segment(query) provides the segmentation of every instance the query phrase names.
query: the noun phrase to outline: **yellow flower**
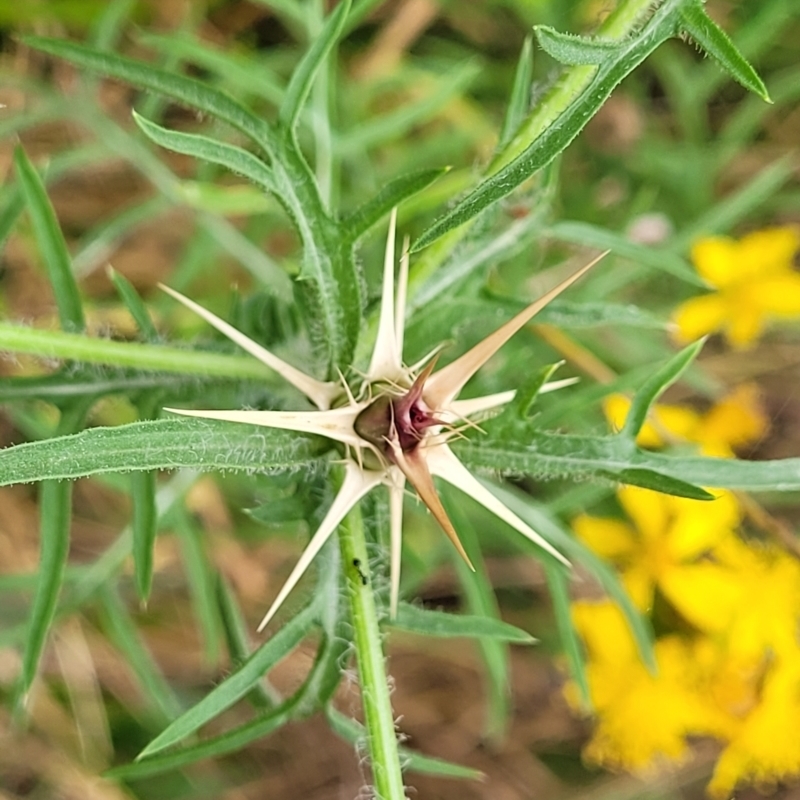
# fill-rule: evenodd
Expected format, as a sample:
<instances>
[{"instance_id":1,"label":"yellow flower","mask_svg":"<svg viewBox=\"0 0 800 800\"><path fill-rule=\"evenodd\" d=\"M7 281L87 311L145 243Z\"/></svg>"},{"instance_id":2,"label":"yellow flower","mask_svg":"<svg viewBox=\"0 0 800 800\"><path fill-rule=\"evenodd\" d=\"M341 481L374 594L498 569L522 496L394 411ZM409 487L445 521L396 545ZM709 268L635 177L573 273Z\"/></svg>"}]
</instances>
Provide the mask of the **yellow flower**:
<instances>
[{"instance_id":1,"label":"yellow flower","mask_svg":"<svg viewBox=\"0 0 800 800\"><path fill-rule=\"evenodd\" d=\"M769 423L759 401L759 388L754 384L743 384L725 396L704 414L689 408L675 405L659 404L652 407L647 421L637 437L637 444L643 447L660 448L674 439L698 443L700 451L705 455L719 457L733 457L734 450L755 442L767 432ZM631 403L629 398L621 394L611 394L603 400L603 409L609 422L619 431L623 426Z\"/></svg>"},{"instance_id":2,"label":"yellow flower","mask_svg":"<svg viewBox=\"0 0 800 800\"><path fill-rule=\"evenodd\" d=\"M714 551L714 563L698 565L693 572L685 572L681 577L681 585L675 588L682 593L681 612L698 628L723 640L730 657L738 660L763 658L764 653L774 653L780 656L793 653L797 644L798 624L800 620L800 564L797 559L770 545L746 544L734 536L718 542Z\"/></svg>"},{"instance_id":3,"label":"yellow flower","mask_svg":"<svg viewBox=\"0 0 800 800\"><path fill-rule=\"evenodd\" d=\"M707 566L697 561L727 537L731 537L739 519L738 505L731 493L723 492L711 503L666 495L635 487L622 487L616 494L631 522L582 515L573 520L572 526L581 540L599 555L608 559L621 570L623 583L639 609L646 610L652 606L654 590L657 585L675 608L683 613L687 606L687 593L684 589L685 579L694 580L698 569L703 570Z\"/></svg>"},{"instance_id":4,"label":"yellow flower","mask_svg":"<svg viewBox=\"0 0 800 800\"><path fill-rule=\"evenodd\" d=\"M677 326L676 338L682 342L688 342L710 333L722 330L731 345L738 348L750 346L761 334L768 318L800 316L800 276L793 269L793 257L800 247L800 233L793 227L777 227L751 233L738 241L727 237L711 237L699 240L692 248L692 259L700 275L715 289L713 293L690 299L676 309L673 318Z\"/></svg>"},{"instance_id":5,"label":"yellow flower","mask_svg":"<svg viewBox=\"0 0 800 800\"><path fill-rule=\"evenodd\" d=\"M596 726L591 740L583 752L587 760L608 767L639 771L658 766L664 762L681 760L687 753L686 736L717 735L728 729L728 721L697 689L698 682L691 643L676 636L662 637L655 646L657 673L652 675L642 662L631 634L619 609L608 600L599 603L577 602L572 607L574 623L585 644L588 659L587 672L592 702L597 716Z\"/></svg>"},{"instance_id":6,"label":"yellow flower","mask_svg":"<svg viewBox=\"0 0 800 800\"><path fill-rule=\"evenodd\" d=\"M753 710L740 722L717 762L708 790L713 797L728 798L740 783L752 783L761 788L800 776L800 663L800 651L795 647L774 662L764 678L759 702Z\"/></svg>"}]
</instances>

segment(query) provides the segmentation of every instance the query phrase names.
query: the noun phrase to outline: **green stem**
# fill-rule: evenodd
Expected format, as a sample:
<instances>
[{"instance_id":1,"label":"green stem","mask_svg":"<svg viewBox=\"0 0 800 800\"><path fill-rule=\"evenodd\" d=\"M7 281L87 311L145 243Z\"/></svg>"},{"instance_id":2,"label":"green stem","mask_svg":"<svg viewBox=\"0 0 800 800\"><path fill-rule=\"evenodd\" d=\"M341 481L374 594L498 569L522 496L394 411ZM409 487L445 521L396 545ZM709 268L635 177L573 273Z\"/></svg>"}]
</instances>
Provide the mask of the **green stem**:
<instances>
[{"instance_id":1,"label":"green stem","mask_svg":"<svg viewBox=\"0 0 800 800\"><path fill-rule=\"evenodd\" d=\"M591 80L598 67L581 65L567 68L526 117L516 134L493 158L483 173L482 179L490 177L512 161L532 144L583 91ZM415 290L425 282L455 249L459 242L467 236L475 220L472 220L448 233L421 254L414 268L409 287L409 296L413 297ZM597 35L609 39L622 39L633 31L644 15L653 5L652 0L620 0L618 5L597 30Z\"/></svg>"},{"instance_id":2,"label":"green stem","mask_svg":"<svg viewBox=\"0 0 800 800\"><path fill-rule=\"evenodd\" d=\"M406 796L404 789L388 681L375 601L370 576L361 510L356 506L339 527L339 540L346 577L346 585L351 608L351 616L368 746L374 781L375 797L379 800L405 800Z\"/></svg>"},{"instance_id":3,"label":"green stem","mask_svg":"<svg viewBox=\"0 0 800 800\"><path fill-rule=\"evenodd\" d=\"M0 322L0 351L30 354L49 359L63 359L91 363L107 364L117 367L195 375L263 380L274 376L274 372L253 358L210 352L131 342L122 342L91 337L79 334L33 328Z\"/></svg>"}]
</instances>

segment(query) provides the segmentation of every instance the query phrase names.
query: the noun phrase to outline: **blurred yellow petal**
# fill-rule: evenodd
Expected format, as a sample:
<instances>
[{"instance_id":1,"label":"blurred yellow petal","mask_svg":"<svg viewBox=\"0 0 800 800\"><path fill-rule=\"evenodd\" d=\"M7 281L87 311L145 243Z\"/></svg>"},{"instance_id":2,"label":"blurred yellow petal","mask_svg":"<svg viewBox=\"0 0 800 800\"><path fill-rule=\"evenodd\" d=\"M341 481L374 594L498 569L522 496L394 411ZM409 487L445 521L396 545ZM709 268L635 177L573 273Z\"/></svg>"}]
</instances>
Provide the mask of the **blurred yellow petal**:
<instances>
[{"instance_id":1,"label":"blurred yellow petal","mask_svg":"<svg viewBox=\"0 0 800 800\"><path fill-rule=\"evenodd\" d=\"M763 788L800 776L800 670L800 658L796 647L792 653L777 661L765 679L760 703L746 718L719 758L708 791L713 797L728 798L740 782L753 783Z\"/></svg>"},{"instance_id":2,"label":"blurred yellow petal","mask_svg":"<svg viewBox=\"0 0 800 800\"><path fill-rule=\"evenodd\" d=\"M700 563L691 565L677 566L664 575L660 583L660 587L664 595L672 605L686 620L699 629L707 633L720 633L729 626L736 609L742 601L742 585L736 574L713 563Z\"/></svg>"},{"instance_id":3,"label":"blurred yellow petal","mask_svg":"<svg viewBox=\"0 0 800 800\"><path fill-rule=\"evenodd\" d=\"M636 607L643 612L651 611L653 604L656 574L649 564L642 559L624 571L622 576L625 589Z\"/></svg>"},{"instance_id":4,"label":"blurred yellow petal","mask_svg":"<svg viewBox=\"0 0 800 800\"><path fill-rule=\"evenodd\" d=\"M651 412L655 429L661 434L667 433L670 438L676 438L690 440L694 440L696 430L700 422L700 416L694 409L673 405L655 405Z\"/></svg>"},{"instance_id":5,"label":"blurred yellow petal","mask_svg":"<svg viewBox=\"0 0 800 800\"><path fill-rule=\"evenodd\" d=\"M763 331L766 319L764 314L760 309L754 307L740 307L736 309L736 313L730 316L725 325L725 336L729 344L737 349L745 349L752 345L759 337Z\"/></svg>"},{"instance_id":6,"label":"blurred yellow petal","mask_svg":"<svg viewBox=\"0 0 800 800\"><path fill-rule=\"evenodd\" d=\"M587 670L592 700L597 713L597 722L593 737L583 752L586 759L609 767L642 770L663 764L664 760L680 761L687 752L686 737L716 733L724 726L724 719L692 685L693 671L691 646L675 637L666 637L655 644L657 674L651 674L631 648L607 649L602 659L597 659L594 648L587 645L590 658ZM596 630L627 630L620 611L608 602L595 604L582 603L580 630L582 636L597 638ZM628 633L627 643L633 643Z\"/></svg>"},{"instance_id":7,"label":"blurred yellow petal","mask_svg":"<svg viewBox=\"0 0 800 800\"><path fill-rule=\"evenodd\" d=\"M743 384L727 395L710 409L703 419L702 425L698 429L698 439L703 446L703 452L708 455L723 454L731 448L737 448L758 441L768 430L769 422L759 400L759 387L754 384Z\"/></svg>"},{"instance_id":8,"label":"blurred yellow petal","mask_svg":"<svg viewBox=\"0 0 800 800\"><path fill-rule=\"evenodd\" d=\"M739 240L734 256L737 266L736 272L743 278L755 282L774 274L792 269L794 255L800 248L800 234L796 228L787 226L761 230L750 233Z\"/></svg>"},{"instance_id":9,"label":"blurred yellow petal","mask_svg":"<svg viewBox=\"0 0 800 800\"><path fill-rule=\"evenodd\" d=\"M645 538L652 539L658 538L666 531L669 517L669 509L667 496L651 490L628 486L618 489L617 496L626 513L633 522L636 528Z\"/></svg>"},{"instance_id":10,"label":"blurred yellow petal","mask_svg":"<svg viewBox=\"0 0 800 800\"><path fill-rule=\"evenodd\" d=\"M721 288L737 281L739 277L737 267L739 262L737 258L738 250L736 241L728 237L708 237L695 242L691 249L691 259L700 275L710 284L716 287Z\"/></svg>"},{"instance_id":11,"label":"blurred yellow petal","mask_svg":"<svg viewBox=\"0 0 800 800\"><path fill-rule=\"evenodd\" d=\"M584 641L588 656L593 660L605 663L616 663L620 661L639 660L638 652L632 635L623 614L615 604L607 600L594 602L579 601L572 604L571 609L573 622L578 633Z\"/></svg>"},{"instance_id":12,"label":"blurred yellow petal","mask_svg":"<svg viewBox=\"0 0 800 800\"><path fill-rule=\"evenodd\" d=\"M769 314L778 316L791 317L800 315L800 275L793 273L754 280L750 288L751 294L751 302Z\"/></svg>"},{"instance_id":13,"label":"blurred yellow petal","mask_svg":"<svg viewBox=\"0 0 800 800\"><path fill-rule=\"evenodd\" d=\"M703 336L721 329L726 320L728 307L724 299L719 294L709 294L689 299L678 307L673 314L673 321L677 327L675 337L678 342L685 343L692 342Z\"/></svg>"},{"instance_id":14,"label":"blurred yellow petal","mask_svg":"<svg viewBox=\"0 0 800 800\"><path fill-rule=\"evenodd\" d=\"M630 557L634 553L637 534L629 525L617 519L593 517L585 514L577 517L571 523L572 527L579 539L599 556L616 561Z\"/></svg>"},{"instance_id":15,"label":"blurred yellow petal","mask_svg":"<svg viewBox=\"0 0 800 800\"><path fill-rule=\"evenodd\" d=\"M673 515L669 525L668 535L670 553L675 560L685 560L696 557L713 548L722 538L731 534L738 525L741 517L738 502L730 492L718 491L713 501L703 501L671 497L667 499L667 504L671 506Z\"/></svg>"}]
</instances>

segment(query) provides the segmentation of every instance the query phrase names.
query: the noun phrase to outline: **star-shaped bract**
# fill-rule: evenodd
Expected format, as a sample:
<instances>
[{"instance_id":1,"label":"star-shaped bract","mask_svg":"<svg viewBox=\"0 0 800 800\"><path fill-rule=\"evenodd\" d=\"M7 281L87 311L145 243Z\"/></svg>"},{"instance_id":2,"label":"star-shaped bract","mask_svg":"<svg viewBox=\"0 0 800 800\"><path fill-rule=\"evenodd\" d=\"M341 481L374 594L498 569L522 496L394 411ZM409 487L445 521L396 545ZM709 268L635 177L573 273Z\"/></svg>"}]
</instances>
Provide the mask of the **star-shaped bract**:
<instances>
[{"instance_id":1,"label":"star-shaped bract","mask_svg":"<svg viewBox=\"0 0 800 800\"><path fill-rule=\"evenodd\" d=\"M399 593L402 510L406 479L413 487L467 563L472 566L438 496L433 479L437 477L463 491L538 546L566 564L564 557L507 507L467 470L447 444L457 432L455 426L469 422L470 416L500 407L514 398L514 390L466 400L456 399L462 388L484 363L538 312L598 262L602 255L571 275L449 365L435 372L435 359L425 358L420 366L405 367L402 362L404 312L409 260L406 248L401 259L397 303L394 296L394 266L396 213L392 213L385 257L382 300L376 342L365 379L356 398L346 383L321 382L288 364L204 308L167 287L161 287L241 347L280 374L319 408L315 411L198 410L165 409L186 416L247 423L320 435L345 445L347 452L344 480L331 507L260 624L259 631L266 626L348 511L370 490L380 484L388 486L390 498L390 612L395 616ZM550 391L573 382L569 380L546 384L542 391Z\"/></svg>"}]
</instances>

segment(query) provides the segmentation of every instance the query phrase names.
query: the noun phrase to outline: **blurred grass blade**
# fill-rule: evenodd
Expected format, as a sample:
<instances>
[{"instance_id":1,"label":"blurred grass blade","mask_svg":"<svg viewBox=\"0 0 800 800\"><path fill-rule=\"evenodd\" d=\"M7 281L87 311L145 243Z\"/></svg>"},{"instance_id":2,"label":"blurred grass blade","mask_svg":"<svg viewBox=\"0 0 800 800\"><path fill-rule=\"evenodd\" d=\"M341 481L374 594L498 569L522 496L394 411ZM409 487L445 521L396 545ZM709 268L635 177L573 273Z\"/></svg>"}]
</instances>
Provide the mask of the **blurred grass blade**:
<instances>
[{"instance_id":1,"label":"blurred grass blade","mask_svg":"<svg viewBox=\"0 0 800 800\"><path fill-rule=\"evenodd\" d=\"M289 700L279 707L227 732L191 746L173 752L158 755L108 770L103 774L106 778L122 780L131 780L143 778L180 768L204 759L217 757L240 750L249 744L265 737L291 720L294 707L294 700Z\"/></svg>"},{"instance_id":2,"label":"blurred grass blade","mask_svg":"<svg viewBox=\"0 0 800 800\"><path fill-rule=\"evenodd\" d=\"M161 345L117 341L70 333L33 328L0 321L0 351L31 354L47 359L59 359L104 364L122 369L127 368L138 370L238 379L250 379L269 382L277 374L250 356L228 355L216 352L186 349Z\"/></svg>"},{"instance_id":3,"label":"blurred grass blade","mask_svg":"<svg viewBox=\"0 0 800 800\"><path fill-rule=\"evenodd\" d=\"M61 326L65 331L82 331L86 326L79 292L73 275L69 253L52 205L39 175L29 160L21 146L17 146L14 151L14 162L19 184L27 206L39 250L43 257L58 309Z\"/></svg>"},{"instance_id":4,"label":"blurred grass blade","mask_svg":"<svg viewBox=\"0 0 800 800\"><path fill-rule=\"evenodd\" d=\"M205 538L197 523L184 504L179 508L174 508L169 518L178 534L183 568L189 587L189 593L194 616L204 645L204 653L207 664L217 666L220 655L221 623L214 599L215 595L212 568L207 553Z\"/></svg>"},{"instance_id":5,"label":"blurred grass blade","mask_svg":"<svg viewBox=\"0 0 800 800\"><path fill-rule=\"evenodd\" d=\"M507 506L568 557L571 562L582 565L596 578L610 598L617 603L627 620L633 634L642 659L649 669L654 672L656 667L655 657L653 652L654 634L649 622L634 605L615 571L581 542L561 527L542 507L520 491L507 486L493 483L491 489ZM515 541L519 541L519 537L515 537ZM523 546L528 547L523 540Z\"/></svg>"},{"instance_id":6,"label":"blurred grass blade","mask_svg":"<svg viewBox=\"0 0 800 800\"><path fill-rule=\"evenodd\" d=\"M516 644L536 644L536 639L524 630L495 618L468 614L455 614L425 609L407 603L401 602L398 608L398 613L396 618L385 623L390 627L423 635L445 638L458 637L476 638L485 637Z\"/></svg>"},{"instance_id":7,"label":"blurred grass blade","mask_svg":"<svg viewBox=\"0 0 800 800\"><path fill-rule=\"evenodd\" d=\"M5 242L20 215L25 207L25 200L21 193L10 188L4 188L4 204L0 211L0 249Z\"/></svg>"},{"instance_id":8,"label":"blurred grass blade","mask_svg":"<svg viewBox=\"0 0 800 800\"><path fill-rule=\"evenodd\" d=\"M622 234L589 223L574 221L561 221L546 228L542 233L557 240L611 251L616 255L630 259L639 265L668 273L681 280L696 286L706 288L706 284L698 275L686 259L669 250L642 244L632 241Z\"/></svg>"},{"instance_id":9,"label":"blurred grass blade","mask_svg":"<svg viewBox=\"0 0 800 800\"><path fill-rule=\"evenodd\" d=\"M261 680L262 676L301 642L309 632L318 614L318 603L312 602L271 638L254 652L244 665L215 688L198 703L176 720L146 746L136 759L141 761L175 744L193 733L245 695Z\"/></svg>"},{"instance_id":10,"label":"blurred grass blade","mask_svg":"<svg viewBox=\"0 0 800 800\"><path fill-rule=\"evenodd\" d=\"M109 584L105 584L100 591L100 615L102 628L112 644L120 653L138 680L142 690L142 695L157 713L161 724L166 724L180 714L182 710L180 702L154 660L146 645L142 642L137 629L127 609L120 599L116 589Z\"/></svg>"},{"instance_id":11,"label":"blurred grass blade","mask_svg":"<svg viewBox=\"0 0 800 800\"><path fill-rule=\"evenodd\" d=\"M219 141L203 135L170 130L149 120L132 110L132 116L137 125L149 139L160 146L173 151L225 167L231 171L247 178L266 191L276 193L277 189L270 167L251 153L239 147Z\"/></svg>"},{"instance_id":12,"label":"blurred grass blade","mask_svg":"<svg viewBox=\"0 0 800 800\"><path fill-rule=\"evenodd\" d=\"M72 484L65 482L46 481L41 485L39 497L40 531L41 544L38 577L24 650L21 678L21 690L24 697L32 685L50 628L53 621L69 549L69 540L71 517Z\"/></svg>"},{"instance_id":13,"label":"blurred grass blade","mask_svg":"<svg viewBox=\"0 0 800 800\"><path fill-rule=\"evenodd\" d=\"M130 313L144 338L151 342L155 341L159 338L157 330L143 301L139 294L127 278L109 266L106 273L127 309Z\"/></svg>"},{"instance_id":14,"label":"blurred grass blade","mask_svg":"<svg viewBox=\"0 0 800 800\"><path fill-rule=\"evenodd\" d=\"M157 531L158 520L155 497L156 487L156 476L154 471L135 472L130 476L131 488L133 545L132 549L134 565L134 580L138 597L143 604L148 600L152 584L153 568L153 553Z\"/></svg>"},{"instance_id":15,"label":"blurred grass blade","mask_svg":"<svg viewBox=\"0 0 800 800\"><path fill-rule=\"evenodd\" d=\"M682 6L680 12L683 27L704 51L715 58L728 73L745 88L761 97L768 102L772 102L763 81L726 34L707 14L700 0L691 0Z\"/></svg>"},{"instance_id":16,"label":"blurred grass blade","mask_svg":"<svg viewBox=\"0 0 800 800\"><path fill-rule=\"evenodd\" d=\"M465 550L473 554L472 559L475 570L474 574L460 557L454 557L456 569L464 596L466 607L469 613L487 618L500 619L500 610L488 574L476 532L460 501L455 501L452 489L448 488L442 495L442 500L448 515L456 528ZM487 701L487 709L484 731L487 739L500 743L508 729L510 715L511 677L510 673L509 646L506 642L487 637L480 637L477 642L484 664Z\"/></svg>"},{"instance_id":17,"label":"blurred grass blade","mask_svg":"<svg viewBox=\"0 0 800 800\"><path fill-rule=\"evenodd\" d=\"M582 645L572 622L570 608L570 602L567 573L560 565L544 561L543 565L545 572L557 629L562 643L572 677L578 687L582 710L588 713L592 709L588 679Z\"/></svg>"},{"instance_id":18,"label":"blurred grass blade","mask_svg":"<svg viewBox=\"0 0 800 800\"><path fill-rule=\"evenodd\" d=\"M96 23L91 37L92 43L100 50L110 50L119 39L122 34L123 28L137 5L137 0L111 0L105 4L105 8Z\"/></svg>"},{"instance_id":19,"label":"blurred grass blade","mask_svg":"<svg viewBox=\"0 0 800 800\"><path fill-rule=\"evenodd\" d=\"M295 126L312 86L314 79L324 60L340 36L350 9L350 0L341 0L326 20L322 29L292 74L279 114L279 122L286 130L293 130Z\"/></svg>"},{"instance_id":20,"label":"blurred grass blade","mask_svg":"<svg viewBox=\"0 0 800 800\"><path fill-rule=\"evenodd\" d=\"M705 343L705 337L686 347L673 357L647 380L635 394L623 426L619 435L634 441L638 435L647 418L651 406L666 389L678 380L683 373L696 358Z\"/></svg>"},{"instance_id":21,"label":"blurred grass blade","mask_svg":"<svg viewBox=\"0 0 800 800\"><path fill-rule=\"evenodd\" d=\"M594 37L588 37L560 32L546 25L535 25L534 29L539 45L554 59L560 63L568 66L589 65L596 65L609 58L618 57L624 46L620 41L610 40Z\"/></svg>"},{"instance_id":22,"label":"blurred grass blade","mask_svg":"<svg viewBox=\"0 0 800 800\"><path fill-rule=\"evenodd\" d=\"M521 49L508 106L504 118L498 142L498 149L502 149L513 137L528 112L531 100L533 61L532 37L530 35L525 38Z\"/></svg>"},{"instance_id":23,"label":"blurred grass blade","mask_svg":"<svg viewBox=\"0 0 800 800\"><path fill-rule=\"evenodd\" d=\"M34 36L22 36L22 42L31 48L68 61L78 66L149 90L211 115L227 123L250 137L270 156L274 151L274 136L268 124L224 92L208 86L204 82L156 68L140 62L67 41Z\"/></svg>"},{"instance_id":24,"label":"blurred grass blade","mask_svg":"<svg viewBox=\"0 0 800 800\"><path fill-rule=\"evenodd\" d=\"M573 102L566 107L548 127L527 144L519 155L482 183L425 231L413 245L411 252L416 252L428 246L448 232L459 227L508 194L537 171L553 161L575 138L605 102L615 87L665 41L675 35L677 30L676 7L686 0L667 0L653 15L638 33L620 42L619 49L595 68L591 78Z\"/></svg>"},{"instance_id":25,"label":"blurred grass blade","mask_svg":"<svg viewBox=\"0 0 800 800\"><path fill-rule=\"evenodd\" d=\"M720 201L673 238L671 245L674 249L688 249L697 237L718 233L726 233L755 212L759 211L764 204L777 194L778 190L794 175L796 158L795 153L788 153L762 170L743 186Z\"/></svg>"},{"instance_id":26,"label":"blurred grass blade","mask_svg":"<svg viewBox=\"0 0 800 800\"><path fill-rule=\"evenodd\" d=\"M267 65L263 59L255 61L255 53L242 54L229 52L217 48L207 41L200 41L187 31L174 31L162 34L143 31L137 35L137 41L162 53L175 55L220 77L226 85L236 87L237 93L246 92L262 98L274 105L279 105L285 94L280 78Z\"/></svg>"},{"instance_id":27,"label":"blurred grass blade","mask_svg":"<svg viewBox=\"0 0 800 800\"><path fill-rule=\"evenodd\" d=\"M399 751L404 771L447 778L474 780L481 780L485 778L484 774L478 770L449 762L442 759L426 756L401 746ZM358 748L363 746L366 732L362 723L343 714L330 705L325 708L326 717L333 731L343 739Z\"/></svg>"},{"instance_id":28,"label":"blurred grass blade","mask_svg":"<svg viewBox=\"0 0 800 800\"><path fill-rule=\"evenodd\" d=\"M351 241L355 242L375 224L393 209L408 198L421 191L447 172L449 168L434 168L421 170L409 173L391 181L385 186L373 197L342 220L343 234Z\"/></svg>"},{"instance_id":29,"label":"blurred grass blade","mask_svg":"<svg viewBox=\"0 0 800 800\"><path fill-rule=\"evenodd\" d=\"M302 435L234 423L183 418L142 421L116 427L88 429L79 433L0 449L0 485L55 479L72 479L105 472L125 472L140 470L191 468L203 470L216 469L239 469L251 472L294 470L317 463L320 451L318 440Z\"/></svg>"},{"instance_id":30,"label":"blurred grass blade","mask_svg":"<svg viewBox=\"0 0 800 800\"><path fill-rule=\"evenodd\" d=\"M251 656L251 650L246 625L239 605L224 576L218 572L215 581L215 596L231 665L235 670ZM256 707L262 709L273 708L283 701L278 692L267 681L266 677L262 677L248 694L249 701Z\"/></svg>"},{"instance_id":31,"label":"blurred grass blade","mask_svg":"<svg viewBox=\"0 0 800 800\"><path fill-rule=\"evenodd\" d=\"M24 699L33 682L49 631L54 619L68 557L71 523L72 483L48 480L41 484L39 497L40 555L36 587L23 655L20 689ZM61 434L73 432L81 427L91 402L88 398L62 410L57 432Z\"/></svg>"}]
</instances>

